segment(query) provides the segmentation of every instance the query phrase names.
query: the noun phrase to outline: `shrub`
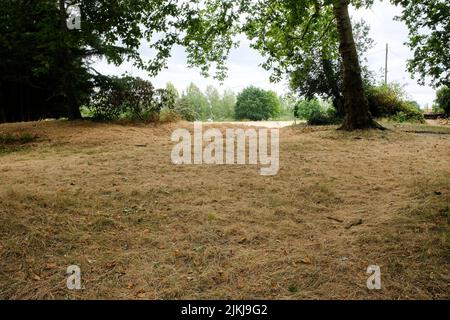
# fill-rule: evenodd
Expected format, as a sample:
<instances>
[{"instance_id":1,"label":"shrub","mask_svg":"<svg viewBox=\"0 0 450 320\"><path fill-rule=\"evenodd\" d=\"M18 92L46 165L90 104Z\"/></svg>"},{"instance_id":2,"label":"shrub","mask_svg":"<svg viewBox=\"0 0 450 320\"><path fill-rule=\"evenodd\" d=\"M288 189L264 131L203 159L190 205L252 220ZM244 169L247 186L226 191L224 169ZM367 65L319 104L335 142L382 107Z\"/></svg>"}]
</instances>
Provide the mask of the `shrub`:
<instances>
[{"instance_id":1,"label":"shrub","mask_svg":"<svg viewBox=\"0 0 450 320\"><path fill-rule=\"evenodd\" d=\"M422 122L422 116L421 114L416 117L413 117L412 114L403 112L404 111L399 111L394 115L389 118L390 119L396 122L402 123L403 122Z\"/></svg>"},{"instance_id":2,"label":"shrub","mask_svg":"<svg viewBox=\"0 0 450 320\"><path fill-rule=\"evenodd\" d=\"M254 87L248 87L241 92L238 96L235 108L235 118L238 120L246 119L255 121L266 120L276 117L280 113L281 107L280 101L274 92L270 91L266 91L262 89Z\"/></svg>"},{"instance_id":3,"label":"shrub","mask_svg":"<svg viewBox=\"0 0 450 320\"><path fill-rule=\"evenodd\" d=\"M312 99L310 100L302 100L297 103L294 108L294 114L296 118L307 120L308 125L324 125L337 124L343 121L338 116L335 109L330 105L326 103L323 103L316 99Z\"/></svg>"},{"instance_id":4,"label":"shrub","mask_svg":"<svg viewBox=\"0 0 450 320\"><path fill-rule=\"evenodd\" d=\"M114 120L124 118L133 120L152 121L157 121L159 118L159 113L163 107L174 108L175 100L168 91L161 89L155 90L151 83L140 78L126 77L119 78L115 77L110 78L104 77L97 84L97 89L91 98L91 104L89 108L92 112L94 118L100 120Z\"/></svg>"},{"instance_id":5,"label":"shrub","mask_svg":"<svg viewBox=\"0 0 450 320\"><path fill-rule=\"evenodd\" d=\"M395 121L406 122L424 122L424 118L421 110L417 103L413 101L408 101L405 99L405 95L402 88L397 84L393 84L391 85L383 85L374 87L370 87L367 91L367 97L369 105L369 109L372 115L377 118L382 118L384 117L389 118Z\"/></svg>"},{"instance_id":6,"label":"shrub","mask_svg":"<svg viewBox=\"0 0 450 320\"><path fill-rule=\"evenodd\" d=\"M194 121L196 120L198 115L197 115L196 111L192 108L190 104L185 101L186 100L181 99L175 104L174 111L183 119L187 121Z\"/></svg>"},{"instance_id":7,"label":"shrub","mask_svg":"<svg viewBox=\"0 0 450 320\"><path fill-rule=\"evenodd\" d=\"M444 86L439 89L438 90L436 94L436 98L435 102L438 108L444 111L447 117L450 117L450 88L446 86Z\"/></svg>"},{"instance_id":8,"label":"shrub","mask_svg":"<svg viewBox=\"0 0 450 320\"><path fill-rule=\"evenodd\" d=\"M159 114L163 106L165 99L163 89L155 90L153 86L150 82L143 80L139 78L135 78L131 83L130 91L126 93L125 105L128 109L129 114L128 118L134 120L149 121L153 122L159 120Z\"/></svg>"},{"instance_id":9,"label":"shrub","mask_svg":"<svg viewBox=\"0 0 450 320\"><path fill-rule=\"evenodd\" d=\"M415 103L407 102L403 102L401 105L401 110L397 112L394 116L390 117L395 121L400 122L413 122L424 123L425 121L423 114L423 112L417 106Z\"/></svg>"},{"instance_id":10,"label":"shrub","mask_svg":"<svg viewBox=\"0 0 450 320\"><path fill-rule=\"evenodd\" d=\"M322 108L319 101L317 99L313 99L311 100L301 100L295 105L294 110L294 116L297 118L306 120L310 119L313 114L321 111Z\"/></svg>"},{"instance_id":11,"label":"shrub","mask_svg":"<svg viewBox=\"0 0 450 320\"><path fill-rule=\"evenodd\" d=\"M100 120L111 120L119 118L121 114L125 112L126 110L124 103L125 99L125 92L129 91L131 86L129 78L120 78L112 77L113 78L103 77L98 80L96 91L92 96L89 108L92 112L93 118Z\"/></svg>"},{"instance_id":12,"label":"shrub","mask_svg":"<svg viewBox=\"0 0 450 320\"><path fill-rule=\"evenodd\" d=\"M176 122L182 119L181 115L173 109L165 108L161 110L160 117L160 122L165 122L163 123L170 122Z\"/></svg>"},{"instance_id":13,"label":"shrub","mask_svg":"<svg viewBox=\"0 0 450 320\"><path fill-rule=\"evenodd\" d=\"M181 99L177 101L173 107L165 107L161 110L160 115L160 122L175 122L180 120L184 120L194 122L197 118L197 114L190 104L187 103Z\"/></svg>"}]
</instances>

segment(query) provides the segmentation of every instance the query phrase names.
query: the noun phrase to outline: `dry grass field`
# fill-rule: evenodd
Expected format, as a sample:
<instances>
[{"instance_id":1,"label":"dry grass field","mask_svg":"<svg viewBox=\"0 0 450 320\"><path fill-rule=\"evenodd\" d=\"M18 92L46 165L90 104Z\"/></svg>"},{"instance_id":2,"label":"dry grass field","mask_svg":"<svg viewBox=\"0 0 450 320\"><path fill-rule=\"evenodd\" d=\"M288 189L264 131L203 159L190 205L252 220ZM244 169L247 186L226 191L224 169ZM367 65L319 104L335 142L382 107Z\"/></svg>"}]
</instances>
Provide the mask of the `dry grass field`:
<instances>
[{"instance_id":1,"label":"dry grass field","mask_svg":"<svg viewBox=\"0 0 450 320\"><path fill-rule=\"evenodd\" d=\"M392 131L342 133L333 127L312 128L301 125L280 129L280 172L274 177L261 176L256 166L173 165L170 158L172 130L178 127L192 128L188 123L159 125L155 126L52 121L0 126L0 156L0 299L79 299L83 298L154 299L212 298L221 299L450 299L450 128L441 126L390 126ZM80 265L82 273L82 290L73 291L66 289L66 267L73 264ZM366 269L370 265L380 265L382 277L382 290L368 290ZM347 223L361 218L363 223L346 229Z\"/></svg>"}]
</instances>

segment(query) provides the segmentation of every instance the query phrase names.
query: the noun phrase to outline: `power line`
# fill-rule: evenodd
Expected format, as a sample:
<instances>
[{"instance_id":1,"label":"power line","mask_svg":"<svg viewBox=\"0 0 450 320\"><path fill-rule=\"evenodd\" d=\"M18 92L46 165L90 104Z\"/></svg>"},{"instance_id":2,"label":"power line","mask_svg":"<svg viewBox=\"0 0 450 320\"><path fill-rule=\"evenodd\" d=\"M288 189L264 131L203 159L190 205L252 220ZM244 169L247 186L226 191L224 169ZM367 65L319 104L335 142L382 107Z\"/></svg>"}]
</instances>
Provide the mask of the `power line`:
<instances>
[{"instance_id":1,"label":"power line","mask_svg":"<svg viewBox=\"0 0 450 320\"><path fill-rule=\"evenodd\" d=\"M396 52L391 49L390 52L394 54L396 56L401 59L406 59L406 58L401 56L401 55L396 53Z\"/></svg>"},{"instance_id":2,"label":"power line","mask_svg":"<svg viewBox=\"0 0 450 320\"><path fill-rule=\"evenodd\" d=\"M367 53L366 52L365 56L370 56L381 53L382 51L384 54L385 50L384 48L382 49L381 49Z\"/></svg>"}]
</instances>

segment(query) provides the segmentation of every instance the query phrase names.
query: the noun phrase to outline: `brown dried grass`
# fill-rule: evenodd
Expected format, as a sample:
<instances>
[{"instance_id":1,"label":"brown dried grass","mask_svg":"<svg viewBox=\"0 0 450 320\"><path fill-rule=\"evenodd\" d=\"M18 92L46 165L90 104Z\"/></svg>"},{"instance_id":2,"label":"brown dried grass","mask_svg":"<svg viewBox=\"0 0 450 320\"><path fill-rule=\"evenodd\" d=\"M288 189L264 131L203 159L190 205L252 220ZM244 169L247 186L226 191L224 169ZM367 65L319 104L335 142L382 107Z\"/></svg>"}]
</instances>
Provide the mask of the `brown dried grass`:
<instances>
[{"instance_id":1,"label":"brown dried grass","mask_svg":"<svg viewBox=\"0 0 450 320\"><path fill-rule=\"evenodd\" d=\"M262 177L255 166L174 166L170 159L170 134L175 127L192 127L187 123L156 125L129 125L82 122L39 122L33 123L0 125L0 133L25 133L39 136L38 142L26 150L0 155L0 299L47 299L84 298L153 299L209 298L228 299L419 299L450 299L450 251L449 222L450 184L450 135L404 133L412 128L403 126L387 132L337 132L334 127L317 128L300 126L281 129L280 173L273 177ZM66 289L66 267L72 264L80 265L82 272L83 289L77 292ZM382 274L382 291L369 291L366 287L366 267L372 264L380 265ZM346 230L345 223L356 218L363 218L363 224Z\"/></svg>"}]
</instances>

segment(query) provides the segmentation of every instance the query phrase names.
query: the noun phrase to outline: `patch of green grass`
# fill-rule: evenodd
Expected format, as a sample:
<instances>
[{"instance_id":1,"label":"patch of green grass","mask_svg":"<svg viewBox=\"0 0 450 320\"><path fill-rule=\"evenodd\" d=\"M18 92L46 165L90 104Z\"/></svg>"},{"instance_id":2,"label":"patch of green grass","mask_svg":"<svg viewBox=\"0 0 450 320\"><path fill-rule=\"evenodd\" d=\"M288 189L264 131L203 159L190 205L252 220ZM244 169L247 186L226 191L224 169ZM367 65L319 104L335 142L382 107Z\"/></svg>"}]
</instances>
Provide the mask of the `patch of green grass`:
<instances>
[{"instance_id":1,"label":"patch of green grass","mask_svg":"<svg viewBox=\"0 0 450 320\"><path fill-rule=\"evenodd\" d=\"M421 134L419 133L428 134L450 134L450 126L424 124L406 123L402 123L382 122L382 125L390 129L396 130L409 133L414 133Z\"/></svg>"},{"instance_id":2,"label":"patch of green grass","mask_svg":"<svg viewBox=\"0 0 450 320\"><path fill-rule=\"evenodd\" d=\"M288 291L292 293L296 293L300 290L295 286L289 286L288 290L290 290Z\"/></svg>"},{"instance_id":3,"label":"patch of green grass","mask_svg":"<svg viewBox=\"0 0 450 320\"><path fill-rule=\"evenodd\" d=\"M0 134L0 145L4 145L9 144L7 145L16 144L24 144L28 143L33 142L37 139L37 135L32 135L28 133L24 133L26 134L17 135L9 134Z\"/></svg>"},{"instance_id":4,"label":"patch of green grass","mask_svg":"<svg viewBox=\"0 0 450 320\"><path fill-rule=\"evenodd\" d=\"M0 155L4 154L8 154L14 152L22 151L26 149L25 145L29 143L33 142L37 140L37 136L26 133L24 134L0 134Z\"/></svg>"},{"instance_id":5,"label":"patch of green grass","mask_svg":"<svg viewBox=\"0 0 450 320\"><path fill-rule=\"evenodd\" d=\"M14 152L16 152L21 151L25 149L23 146L5 146L0 144L0 155L7 154Z\"/></svg>"}]
</instances>

